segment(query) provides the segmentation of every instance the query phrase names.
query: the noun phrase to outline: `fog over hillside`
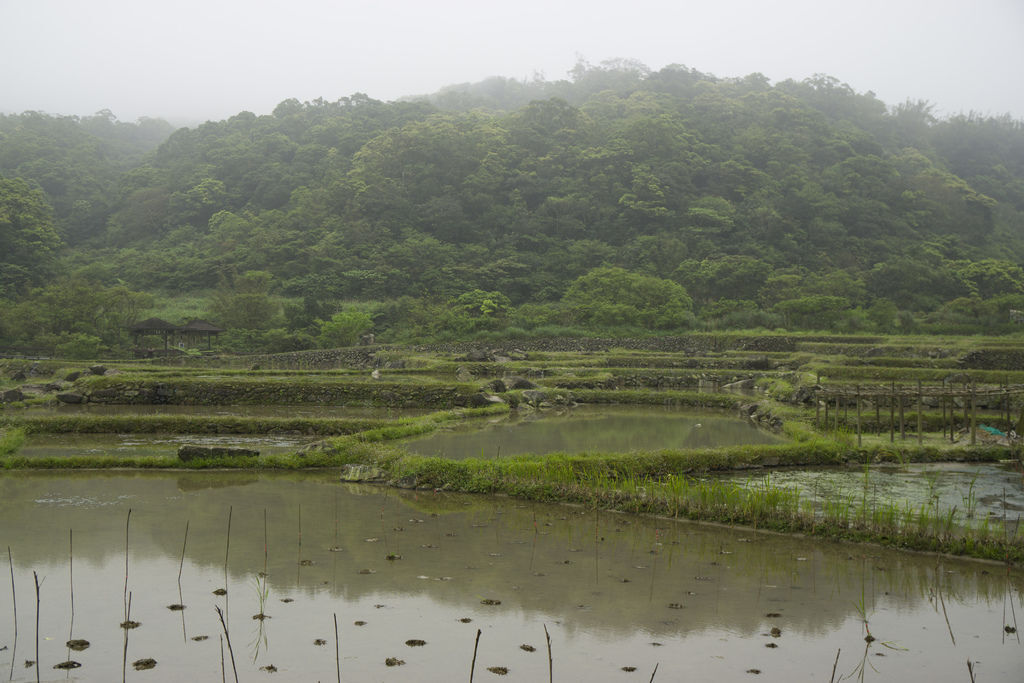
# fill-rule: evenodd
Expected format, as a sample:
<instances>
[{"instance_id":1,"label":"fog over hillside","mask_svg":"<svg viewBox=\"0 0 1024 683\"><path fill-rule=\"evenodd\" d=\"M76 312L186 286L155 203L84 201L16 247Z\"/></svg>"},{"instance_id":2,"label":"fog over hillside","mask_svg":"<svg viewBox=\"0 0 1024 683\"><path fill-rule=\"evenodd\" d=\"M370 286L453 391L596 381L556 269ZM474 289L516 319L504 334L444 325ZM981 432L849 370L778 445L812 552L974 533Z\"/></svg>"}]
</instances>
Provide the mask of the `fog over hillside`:
<instances>
[{"instance_id":1,"label":"fog over hillside","mask_svg":"<svg viewBox=\"0 0 1024 683\"><path fill-rule=\"evenodd\" d=\"M88 115L107 109L126 122L146 115L183 123L222 119L244 110L268 114L282 99L330 100L360 92L385 101L497 75L522 80L562 80L581 59L597 65L606 59L632 58L656 70L679 63L722 78L761 73L774 82L825 73L862 92L871 91L890 106L917 99L931 102L940 116L968 112L1024 118L1024 91L1019 86L1019 65L1024 62L1024 5L1018 0L919 0L843 2L836 0L725 0L718 2L639 0L628 4L607 0L523 1L511 6L463 0L439 0L433 3L304 0L282 3L246 0L187 0L167 5L116 0L0 2L0 112L35 110L56 114Z\"/></svg>"}]
</instances>

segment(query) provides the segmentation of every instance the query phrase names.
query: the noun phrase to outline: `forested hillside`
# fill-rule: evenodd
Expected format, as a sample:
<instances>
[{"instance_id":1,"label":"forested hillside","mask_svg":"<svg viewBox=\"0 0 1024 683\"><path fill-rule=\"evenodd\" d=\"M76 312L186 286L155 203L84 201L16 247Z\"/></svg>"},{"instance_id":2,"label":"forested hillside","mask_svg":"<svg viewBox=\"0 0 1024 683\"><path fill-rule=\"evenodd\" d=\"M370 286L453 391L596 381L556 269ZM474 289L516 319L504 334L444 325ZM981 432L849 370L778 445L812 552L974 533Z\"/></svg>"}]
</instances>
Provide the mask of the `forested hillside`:
<instances>
[{"instance_id":1,"label":"forested hillside","mask_svg":"<svg viewBox=\"0 0 1024 683\"><path fill-rule=\"evenodd\" d=\"M228 348L292 349L345 343L370 328L383 340L463 337L479 333L626 332L758 327L893 332L1005 332L1013 329L1007 310L1024 307L1024 122L966 114L937 120L926 103L887 104L826 77L772 84L759 75L723 80L679 66L651 72L636 63L580 65L567 81L525 83L501 78L448 88L431 96L387 103L356 95L331 102L285 100L269 115L242 114L176 132L159 120L124 125L107 113L83 119L29 113L0 118L0 346L60 346L69 353L126 344L125 323L147 315L204 317L232 330L221 341Z\"/></svg>"}]
</instances>

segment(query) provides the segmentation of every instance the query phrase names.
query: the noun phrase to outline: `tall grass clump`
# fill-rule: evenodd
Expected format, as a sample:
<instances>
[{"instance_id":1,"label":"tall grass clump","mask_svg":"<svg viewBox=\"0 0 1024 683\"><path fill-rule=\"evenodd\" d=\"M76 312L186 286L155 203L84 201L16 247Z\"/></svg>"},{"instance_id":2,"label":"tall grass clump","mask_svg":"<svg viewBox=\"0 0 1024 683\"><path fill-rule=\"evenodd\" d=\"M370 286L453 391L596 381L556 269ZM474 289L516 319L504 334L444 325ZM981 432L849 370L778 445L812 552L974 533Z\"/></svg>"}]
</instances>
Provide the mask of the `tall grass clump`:
<instances>
[{"instance_id":1,"label":"tall grass clump","mask_svg":"<svg viewBox=\"0 0 1024 683\"><path fill-rule=\"evenodd\" d=\"M20 428L9 428L0 432L0 457L6 457L14 454L23 446L26 438L25 430Z\"/></svg>"}]
</instances>

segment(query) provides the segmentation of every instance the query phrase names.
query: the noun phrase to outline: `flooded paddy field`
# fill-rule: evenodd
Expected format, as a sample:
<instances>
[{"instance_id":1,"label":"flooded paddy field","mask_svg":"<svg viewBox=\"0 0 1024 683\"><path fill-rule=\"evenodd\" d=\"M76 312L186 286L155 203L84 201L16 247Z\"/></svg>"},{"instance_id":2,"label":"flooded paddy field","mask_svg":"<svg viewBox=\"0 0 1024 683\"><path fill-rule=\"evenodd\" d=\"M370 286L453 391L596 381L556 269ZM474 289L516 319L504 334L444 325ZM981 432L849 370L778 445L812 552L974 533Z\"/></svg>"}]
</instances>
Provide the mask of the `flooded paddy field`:
<instances>
[{"instance_id":1,"label":"flooded paddy field","mask_svg":"<svg viewBox=\"0 0 1024 683\"><path fill-rule=\"evenodd\" d=\"M196 446L242 448L258 451L262 454L286 453L294 451L314 441L315 437L298 435L276 434L250 435L228 434L150 434L146 433L124 434L93 434L71 433L47 434L29 434L24 445L19 451L19 455L28 458L53 458L87 456L117 456L140 457L173 456L177 454L178 448L184 445Z\"/></svg>"},{"instance_id":2,"label":"flooded paddy field","mask_svg":"<svg viewBox=\"0 0 1024 683\"><path fill-rule=\"evenodd\" d=\"M472 424L404 442L403 446L414 454L459 459L471 457L491 458L521 454L576 453L589 451L624 452L670 448L710 448L748 444L783 443L782 438L736 416L734 412L705 409L681 409L653 406L581 406L569 409L505 416L493 419L483 425Z\"/></svg>"},{"instance_id":3,"label":"flooded paddy field","mask_svg":"<svg viewBox=\"0 0 1024 683\"><path fill-rule=\"evenodd\" d=\"M336 680L336 643L342 680L445 681L468 679L479 628L474 680L548 680L547 627L554 680L647 681L657 665L656 680L824 681L836 666L835 680L968 680L967 661L980 681L1018 681L1024 654L1016 629L1023 612L1024 572L1004 566L681 522L507 499L338 484L334 473L178 472L118 472L81 473L21 471L0 476L0 546L9 546L14 590L0 589L0 672L17 681L50 680L207 680L232 679L232 658L241 680L258 680L275 672L280 680ZM136 628L124 629L127 594ZM52 667L71 660L82 666L67 673ZM69 640L88 640L87 650L69 650ZM39 579L38 642L34 577ZM148 658L156 667L135 671Z\"/></svg>"},{"instance_id":4,"label":"flooded paddy field","mask_svg":"<svg viewBox=\"0 0 1024 683\"><path fill-rule=\"evenodd\" d=\"M1011 526L1024 516L1024 475L1018 462L999 463L908 463L900 465L872 465L868 467L782 468L751 477L749 472L734 472L715 475L714 478L747 486L763 486L766 482L776 487L799 490L802 498L816 501L850 499L869 508L895 502L901 507L917 508L922 505L944 511L956 511L954 516L960 520L978 520L986 518L1008 522Z\"/></svg>"},{"instance_id":5,"label":"flooded paddy field","mask_svg":"<svg viewBox=\"0 0 1024 683\"><path fill-rule=\"evenodd\" d=\"M225 405L205 406L199 405L151 404L56 404L12 410L12 415L35 416L89 416L179 415L192 416L227 416L265 418L285 417L326 418L372 418L387 419L423 415L429 413L431 409L400 408L381 406L359 406L314 404L292 405L267 404Z\"/></svg>"}]
</instances>

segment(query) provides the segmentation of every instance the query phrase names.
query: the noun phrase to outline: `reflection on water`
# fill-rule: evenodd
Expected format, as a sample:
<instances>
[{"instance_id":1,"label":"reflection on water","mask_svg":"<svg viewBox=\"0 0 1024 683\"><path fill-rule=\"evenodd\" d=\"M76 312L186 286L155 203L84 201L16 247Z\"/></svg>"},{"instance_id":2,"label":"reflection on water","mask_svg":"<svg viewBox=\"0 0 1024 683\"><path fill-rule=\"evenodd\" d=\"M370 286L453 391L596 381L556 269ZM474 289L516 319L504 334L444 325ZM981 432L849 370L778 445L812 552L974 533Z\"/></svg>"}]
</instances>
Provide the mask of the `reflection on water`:
<instances>
[{"instance_id":1,"label":"reflection on water","mask_svg":"<svg viewBox=\"0 0 1024 683\"><path fill-rule=\"evenodd\" d=\"M315 437L290 435L244 435L160 434L69 434L30 434L24 446L18 451L18 455L30 458L93 455L99 456L108 455L143 457L175 455L180 445L219 446L254 449L263 454L289 452L313 441Z\"/></svg>"},{"instance_id":2,"label":"reflection on water","mask_svg":"<svg viewBox=\"0 0 1024 683\"><path fill-rule=\"evenodd\" d=\"M39 655L44 678L57 679L52 665L70 658L81 663L78 680L119 680L122 663L150 657L158 662L146 680L220 680L220 623L213 607L224 608L241 680L253 680L272 664L285 680L335 680L334 621L337 617L343 680L462 681L468 674L477 627L483 631L476 666L476 680L490 680L486 667L508 666L510 680L547 680L545 625L551 634L556 680L618 680L629 666L645 681L657 663L659 680L738 680L759 669L758 681L828 680L836 650L842 650L836 678L864 671L868 680L966 680L965 660L977 661L986 681L1019 681L1020 642L1004 629L1024 617L1024 574L1004 567L841 544L822 544L774 535L499 498L407 492L335 483L333 473L107 472L90 475L20 471L0 476L0 543L11 547L18 605L18 642L14 645L12 592L0 589L0 667L18 682L36 679L23 661L35 658L33 570L41 580ZM126 525L132 617L143 625L129 632L126 656L123 637ZM92 643L84 652L68 652L69 632ZM865 648L865 619L876 642ZM389 656L406 661L403 667L386 667ZM76 617L69 623L72 580ZM226 585L226 597L211 594Z\"/></svg>"},{"instance_id":3,"label":"reflection on water","mask_svg":"<svg viewBox=\"0 0 1024 683\"><path fill-rule=\"evenodd\" d=\"M683 410L670 408L611 406L580 406L563 412L545 411L520 417L515 414L490 421L485 428L473 425L408 441L404 444L408 450L417 454L460 459L471 457L487 458L528 453L541 454L557 452L576 453L589 451L622 452L671 448L708 448L747 444L781 443L780 438L730 414L711 410Z\"/></svg>"}]
</instances>

